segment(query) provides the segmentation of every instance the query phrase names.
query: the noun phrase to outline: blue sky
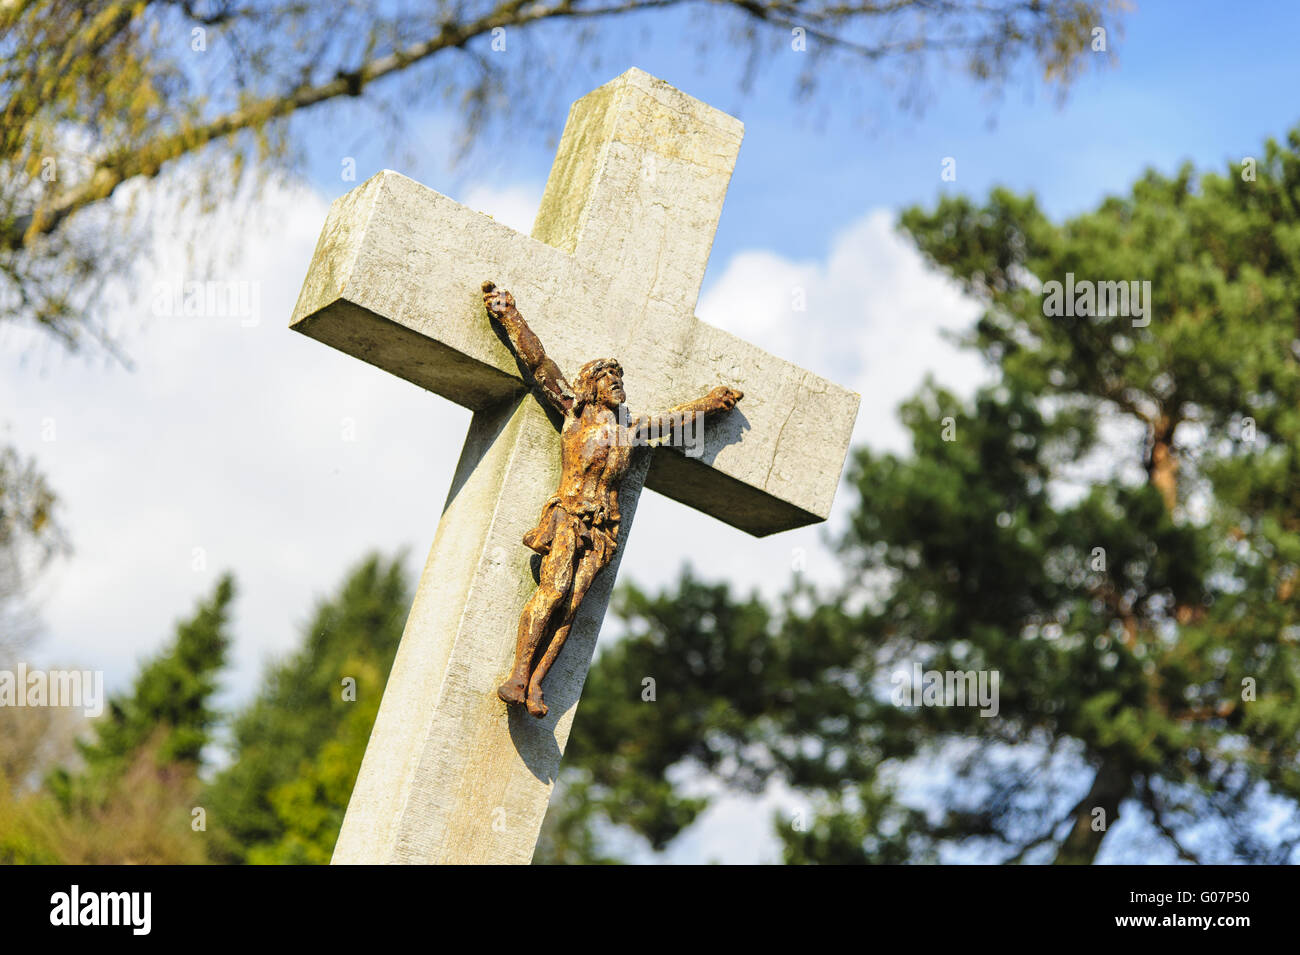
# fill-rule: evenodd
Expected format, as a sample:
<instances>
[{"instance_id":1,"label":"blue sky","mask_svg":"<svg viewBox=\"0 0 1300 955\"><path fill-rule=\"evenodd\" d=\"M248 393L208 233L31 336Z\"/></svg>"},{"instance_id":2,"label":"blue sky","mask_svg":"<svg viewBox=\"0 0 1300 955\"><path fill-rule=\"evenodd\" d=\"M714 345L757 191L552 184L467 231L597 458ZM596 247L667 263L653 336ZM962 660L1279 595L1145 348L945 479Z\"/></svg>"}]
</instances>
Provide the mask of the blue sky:
<instances>
[{"instance_id":1,"label":"blue sky","mask_svg":"<svg viewBox=\"0 0 1300 955\"><path fill-rule=\"evenodd\" d=\"M806 55L786 49L764 58L751 92L739 90L742 56L729 56L726 38L713 45L718 54L702 67L692 39L701 27L683 10L607 27L599 66L567 75L558 98L567 104L632 64L745 121L746 135L715 242L714 264L755 245L794 259L824 257L835 234L870 209L932 203L944 188L980 196L997 184L1035 193L1052 217L1072 216L1095 205L1105 195L1124 192L1145 167L1171 172L1186 160L1214 169L1258 151L1267 136L1281 138L1300 117L1293 93L1300 78L1300 64L1286 38L1300 32L1300 5L1278 2L1252 4L1167 0L1140 3L1124 18L1122 33L1107 38L1117 55L1112 67L1083 72L1062 105L1026 63L998 94L974 84L958 69L930 68L920 111L900 108L899 93L868 72L851 86L834 82L809 102L797 102L791 92ZM443 143L449 127L443 107L413 104L403 110L425 155L409 174L452 196L470 181L544 184L554 153L531 128L506 150L481 150L460 168L449 168ZM332 129L316 127L310 136L311 181L329 196L347 190L338 175L338 145ZM394 160L379 150L355 149L359 180ZM957 159L957 183L940 183L940 160L948 155ZM564 118L562 106L549 121L557 136Z\"/></svg>"},{"instance_id":2,"label":"blue sky","mask_svg":"<svg viewBox=\"0 0 1300 955\"><path fill-rule=\"evenodd\" d=\"M20 450L36 458L62 496L74 551L42 588L45 637L36 658L104 669L109 690L121 689L225 568L239 577L232 664L221 702L236 706L256 691L264 661L294 648L314 597L330 592L365 550L407 548L415 572L429 546L469 416L466 411L285 329L329 202L355 184L339 177L342 157L355 157L358 181L391 167L526 232L555 152L535 126L453 168L448 162L452 112L432 101L405 107L408 148L391 151L369 112L311 113L297 121L306 160L306 180L266 190L250 211L224 210L200 232L215 270L197 275L171 235L162 235L113 318L136 370L68 357L11 333L0 337L0 424ZM1171 173L1184 160L1219 170L1285 133L1300 117L1294 36L1300 33L1300 5L1141 2L1109 39L1118 62L1080 75L1063 105L1023 69L996 98L958 72L931 71L922 112L900 110L898 92L868 76L805 105L792 97L800 53L766 56L750 93L736 86L744 63L722 35L705 70L698 67L698 22L680 13L659 15L646 38L638 21L608 27L599 64L566 73L548 129L558 139L569 102L634 65L744 120L747 132L716 237L698 315L863 393L855 441L900 450L895 408L929 373L961 393L981 380L977 362L943 344L941 333L967 327L978 308L925 266L892 229L898 209L933 202L946 189L982 197L995 183L1037 193L1048 214L1059 218L1090 209L1106 194L1123 193L1147 166ZM669 583L683 562L709 552L729 555L720 574L740 590L777 594L789 584L796 552L809 577L830 582L839 568L818 527L756 540L649 493L642 500L620 577L650 588ZM769 813L793 811L798 798L778 792L762 802L729 799L685 835L673 858L745 861L773 857ZM260 322L148 316L153 282L172 276L255 282L260 290ZM808 314L792 319L788 292L796 284L811 289ZM940 182L941 159L957 159L957 182ZM341 420L355 423L356 441L340 441ZM42 438L49 421L57 422L57 442ZM841 492L836 514L853 503Z\"/></svg>"}]
</instances>

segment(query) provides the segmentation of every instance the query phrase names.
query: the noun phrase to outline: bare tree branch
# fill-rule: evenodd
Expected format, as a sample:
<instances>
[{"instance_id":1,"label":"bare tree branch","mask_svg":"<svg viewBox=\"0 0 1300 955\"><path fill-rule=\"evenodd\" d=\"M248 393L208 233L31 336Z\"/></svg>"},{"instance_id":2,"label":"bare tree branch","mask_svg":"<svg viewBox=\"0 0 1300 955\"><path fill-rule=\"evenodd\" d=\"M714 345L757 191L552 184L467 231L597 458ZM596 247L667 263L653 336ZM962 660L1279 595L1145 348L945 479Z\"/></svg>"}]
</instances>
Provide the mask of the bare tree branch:
<instances>
[{"instance_id":1,"label":"bare tree branch","mask_svg":"<svg viewBox=\"0 0 1300 955\"><path fill-rule=\"evenodd\" d=\"M609 18L628 13L690 4L701 0L637 0L586 5L580 0L559 0L549 4L520 0L507 0L481 16L461 21L444 19L429 38L336 72L327 82L304 82L282 93L265 95L208 121L192 124L142 145L118 149L102 157L84 181L42 202L30 212L0 223L0 247L15 250L53 232L74 212L111 195L121 183L136 176L154 177L166 163L199 150L209 143L335 99L360 96L371 84L448 50L460 48L500 27L525 27L547 20ZM817 5L790 0L702 0L715 7L737 10L756 21L784 30L803 29L806 35L830 47L869 61L898 56L994 47L1021 33L1014 26L1025 15L1047 23L1057 4L1032 2L1000 5L912 0ZM915 10L933 18L983 17L983 28L867 43L833 31L833 27L872 18L886 19ZM72 59L91 53L119 36L142 5L122 2L106 7L65 52L59 68L48 76L37 102L48 98ZM241 11L225 1L200 14L195 3L167 0L167 5L181 9L195 23L220 26L239 16ZM21 97L14 97L6 110L6 126L12 129L21 118L14 112Z\"/></svg>"}]
</instances>

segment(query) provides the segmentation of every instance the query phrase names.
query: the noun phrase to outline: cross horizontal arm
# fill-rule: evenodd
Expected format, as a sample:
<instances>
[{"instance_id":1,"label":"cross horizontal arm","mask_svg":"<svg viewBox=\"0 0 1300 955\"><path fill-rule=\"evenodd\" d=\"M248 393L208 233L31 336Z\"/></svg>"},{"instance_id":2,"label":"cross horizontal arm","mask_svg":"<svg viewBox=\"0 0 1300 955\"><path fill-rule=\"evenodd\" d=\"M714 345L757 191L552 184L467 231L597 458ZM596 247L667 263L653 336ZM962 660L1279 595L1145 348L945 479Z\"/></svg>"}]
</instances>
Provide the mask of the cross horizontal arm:
<instances>
[{"instance_id":1,"label":"cross horizontal arm","mask_svg":"<svg viewBox=\"0 0 1300 955\"><path fill-rule=\"evenodd\" d=\"M567 313L596 314L599 288L594 277L562 251L517 232L396 172L382 171L333 202L289 327L478 412L520 393L524 386L513 358L494 333L484 313L481 286L489 278L527 301L564 302ZM564 325L533 309L528 318L551 350L567 337Z\"/></svg>"},{"instance_id":2,"label":"cross horizontal arm","mask_svg":"<svg viewBox=\"0 0 1300 955\"><path fill-rule=\"evenodd\" d=\"M608 277L597 274L564 251L517 232L395 172L381 172L334 202L290 323L293 329L479 412L518 395L526 388L511 352L494 333L483 307L481 285L488 278L512 292L529 324L562 371L572 374L587 359L612 356L623 363L630 403L636 408L669 408L724 384L745 392L737 410L706 417L703 454L689 458L677 449L656 449L646 486L750 533L764 535L826 519L842 468L860 396L689 315L648 327L610 308L620 298Z\"/></svg>"},{"instance_id":3,"label":"cross horizontal arm","mask_svg":"<svg viewBox=\"0 0 1300 955\"><path fill-rule=\"evenodd\" d=\"M681 348L693 358L673 375L671 388L659 388L660 393L684 397L706 393L720 382L745 393L734 411L705 415L703 454L692 458L676 448L661 448L654 454L645 486L758 537L826 520L840 478L861 396L703 321L695 320Z\"/></svg>"}]
</instances>

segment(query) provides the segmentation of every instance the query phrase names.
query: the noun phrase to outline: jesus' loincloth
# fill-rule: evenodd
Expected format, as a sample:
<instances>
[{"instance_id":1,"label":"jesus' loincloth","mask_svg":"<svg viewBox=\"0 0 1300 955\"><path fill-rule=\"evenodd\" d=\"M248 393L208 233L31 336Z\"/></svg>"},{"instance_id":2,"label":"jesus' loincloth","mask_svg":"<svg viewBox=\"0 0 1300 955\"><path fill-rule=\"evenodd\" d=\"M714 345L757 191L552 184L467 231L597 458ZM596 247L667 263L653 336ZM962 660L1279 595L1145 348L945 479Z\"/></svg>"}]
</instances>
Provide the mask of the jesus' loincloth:
<instances>
[{"instance_id":1,"label":"jesus' loincloth","mask_svg":"<svg viewBox=\"0 0 1300 955\"><path fill-rule=\"evenodd\" d=\"M538 554L548 555L561 525L566 522L575 539L575 554L585 549L595 553L602 566L609 562L617 548L617 542L619 515L602 505L592 503L566 504L561 495L557 494L547 500L543 507L537 526L523 536L523 543Z\"/></svg>"}]
</instances>

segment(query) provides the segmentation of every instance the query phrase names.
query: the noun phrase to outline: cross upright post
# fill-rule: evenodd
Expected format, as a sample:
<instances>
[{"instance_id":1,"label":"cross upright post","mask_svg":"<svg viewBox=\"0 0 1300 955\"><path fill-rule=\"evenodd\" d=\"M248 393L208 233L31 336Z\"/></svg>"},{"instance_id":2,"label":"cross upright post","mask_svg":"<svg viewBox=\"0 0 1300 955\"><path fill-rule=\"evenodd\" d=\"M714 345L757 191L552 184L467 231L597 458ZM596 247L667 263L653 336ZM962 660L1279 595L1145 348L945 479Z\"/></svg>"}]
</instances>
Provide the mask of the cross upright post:
<instances>
[{"instance_id":1,"label":"cross upright post","mask_svg":"<svg viewBox=\"0 0 1300 955\"><path fill-rule=\"evenodd\" d=\"M292 318L291 328L471 408L472 421L334 852L334 863L530 862L642 486L648 487L758 536L826 519L842 468L860 397L695 318L693 312L743 130L740 122L637 70L631 70L573 104L531 237L524 236L401 175L384 171L334 201ZM560 463L557 431L484 313L481 286L486 279L510 290L551 357L568 373L590 358L614 356L622 363L630 403L666 409L724 383L746 393L739 409L706 423L702 453L692 457L670 448L641 449L621 485L622 520L617 554L586 595L563 652L545 680L549 714L539 721L501 702L495 691L512 665L519 612L536 585L523 537L556 484Z\"/></svg>"}]
</instances>

